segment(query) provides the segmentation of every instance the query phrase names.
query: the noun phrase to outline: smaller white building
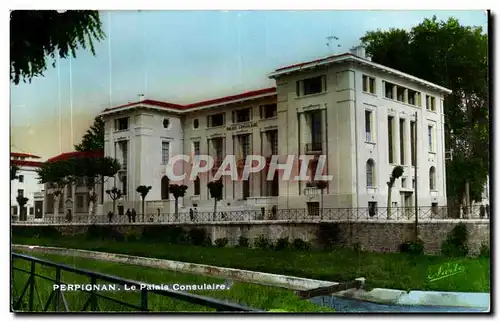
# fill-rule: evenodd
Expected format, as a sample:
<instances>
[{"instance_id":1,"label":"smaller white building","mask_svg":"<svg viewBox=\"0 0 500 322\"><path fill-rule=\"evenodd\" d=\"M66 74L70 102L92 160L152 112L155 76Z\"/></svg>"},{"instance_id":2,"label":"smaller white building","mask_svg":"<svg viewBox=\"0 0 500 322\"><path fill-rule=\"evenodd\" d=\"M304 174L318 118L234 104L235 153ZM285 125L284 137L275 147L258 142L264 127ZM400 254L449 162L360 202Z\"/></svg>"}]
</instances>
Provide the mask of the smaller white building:
<instances>
[{"instance_id":1,"label":"smaller white building","mask_svg":"<svg viewBox=\"0 0 500 322\"><path fill-rule=\"evenodd\" d=\"M42 162L31 160L29 159L40 159L40 157L35 155L25 153L11 152L11 164L20 167L16 174L17 178L11 181L11 216L20 219L21 211L20 207L17 201L17 196L22 196L28 198L26 206L26 220L38 218L43 218L44 185L39 183L38 176L36 171L42 164Z\"/></svg>"}]
</instances>

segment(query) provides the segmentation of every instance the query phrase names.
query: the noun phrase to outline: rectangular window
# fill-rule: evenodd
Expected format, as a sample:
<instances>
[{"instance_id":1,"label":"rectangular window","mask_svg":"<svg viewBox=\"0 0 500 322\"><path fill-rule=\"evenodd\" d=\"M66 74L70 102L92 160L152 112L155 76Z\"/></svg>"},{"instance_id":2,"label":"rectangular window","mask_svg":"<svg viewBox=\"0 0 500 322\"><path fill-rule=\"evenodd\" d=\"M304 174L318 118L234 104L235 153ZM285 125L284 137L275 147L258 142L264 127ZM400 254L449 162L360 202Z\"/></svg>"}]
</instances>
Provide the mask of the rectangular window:
<instances>
[{"instance_id":1,"label":"rectangular window","mask_svg":"<svg viewBox=\"0 0 500 322\"><path fill-rule=\"evenodd\" d=\"M402 178L401 181L401 188L402 188L406 189L407 187L407 180L406 178Z\"/></svg>"},{"instance_id":2,"label":"rectangular window","mask_svg":"<svg viewBox=\"0 0 500 322\"><path fill-rule=\"evenodd\" d=\"M413 121L411 121L410 124L410 137L411 157L411 165L414 166L415 166L416 160L416 147L415 143L416 143L415 139L416 131L416 123Z\"/></svg>"},{"instance_id":3,"label":"rectangular window","mask_svg":"<svg viewBox=\"0 0 500 322\"><path fill-rule=\"evenodd\" d=\"M261 119L265 119L277 117L277 104L266 104L268 105L264 105L260 106L260 115Z\"/></svg>"},{"instance_id":4,"label":"rectangular window","mask_svg":"<svg viewBox=\"0 0 500 322\"><path fill-rule=\"evenodd\" d=\"M395 85L391 83L385 82L385 97L390 99L394 99L394 89Z\"/></svg>"},{"instance_id":5,"label":"rectangular window","mask_svg":"<svg viewBox=\"0 0 500 322\"><path fill-rule=\"evenodd\" d=\"M318 148L320 148L322 144L322 112L323 111L319 110L317 111L311 112L310 116L311 126L311 141L313 149Z\"/></svg>"},{"instance_id":6,"label":"rectangular window","mask_svg":"<svg viewBox=\"0 0 500 322\"><path fill-rule=\"evenodd\" d=\"M24 197L24 190L22 189L18 189L17 191L17 195L20 197Z\"/></svg>"},{"instance_id":7,"label":"rectangular window","mask_svg":"<svg viewBox=\"0 0 500 322\"><path fill-rule=\"evenodd\" d=\"M117 131L128 130L129 126L129 118L127 117L123 117L125 118L120 118L115 120L115 130Z\"/></svg>"},{"instance_id":8,"label":"rectangular window","mask_svg":"<svg viewBox=\"0 0 500 322\"><path fill-rule=\"evenodd\" d=\"M119 150L121 153L121 168L122 170L126 170L128 165L128 142L126 141L120 141L122 142L118 142L118 146Z\"/></svg>"},{"instance_id":9,"label":"rectangular window","mask_svg":"<svg viewBox=\"0 0 500 322\"><path fill-rule=\"evenodd\" d=\"M376 215L377 211L377 202L368 202L368 206L369 214L370 217L374 217Z\"/></svg>"},{"instance_id":10,"label":"rectangular window","mask_svg":"<svg viewBox=\"0 0 500 322\"><path fill-rule=\"evenodd\" d=\"M405 133L405 119L400 119L399 123L399 127L400 145L400 164L404 165L406 161L405 158L405 138L406 140Z\"/></svg>"},{"instance_id":11,"label":"rectangular window","mask_svg":"<svg viewBox=\"0 0 500 322\"><path fill-rule=\"evenodd\" d=\"M34 213L34 208L33 207L29 207L29 215L33 215Z\"/></svg>"},{"instance_id":12,"label":"rectangular window","mask_svg":"<svg viewBox=\"0 0 500 322\"><path fill-rule=\"evenodd\" d=\"M365 128L366 138L366 142L373 142L374 137L373 136L373 128L372 111L365 110Z\"/></svg>"},{"instance_id":13,"label":"rectangular window","mask_svg":"<svg viewBox=\"0 0 500 322\"><path fill-rule=\"evenodd\" d=\"M368 75L363 75L363 91L368 93L375 94L375 78L367 76Z\"/></svg>"},{"instance_id":14,"label":"rectangular window","mask_svg":"<svg viewBox=\"0 0 500 322\"><path fill-rule=\"evenodd\" d=\"M193 144L193 154L196 155L200 155L200 142L198 141L194 141Z\"/></svg>"},{"instance_id":15,"label":"rectangular window","mask_svg":"<svg viewBox=\"0 0 500 322\"><path fill-rule=\"evenodd\" d=\"M318 216L319 214L320 206L319 202L307 202L307 206L308 214L311 216Z\"/></svg>"},{"instance_id":16,"label":"rectangular window","mask_svg":"<svg viewBox=\"0 0 500 322\"><path fill-rule=\"evenodd\" d=\"M298 96L303 96L315 94L322 93L326 91L326 76L322 75L324 76L320 76L304 79L297 82L297 92Z\"/></svg>"},{"instance_id":17,"label":"rectangular window","mask_svg":"<svg viewBox=\"0 0 500 322\"><path fill-rule=\"evenodd\" d=\"M400 102L405 102L405 96L404 98L405 88L401 87L398 86L397 89L397 100Z\"/></svg>"},{"instance_id":18,"label":"rectangular window","mask_svg":"<svg viewBox=\"0 0 500 322\"><path fill-rule=\"evenodd\" d=\"M23 183L24 181L24 175L19 175L18 178L19 183Z\"/></svg>"},{"instance_id":19,"label":"rectangular window","mask_svg":"<svg viewBox=\"0 0 500 322\"><path fill-rule=\"evenodd\" d=\"M15 216L18 214L18 207L16 206L12 206L11 210L12 208L12 215L16 215Z\"/></svg>"},{"instance_id":20,"label":"rectangular window","mask_svg":"<svg viewBox=\"0 0 500 322\"><path fill-rule=\"evenodd\" d=\"M168 164L169 158L169 152L170 142L164 142L166 141L162 142L162 164Z\"/></svg>"},{"instance_id":21,"label":"rectangular window","mask_svg":"<svg viewBox=\"0 0 500 322\"><path fill-rule=\"evenodd\" d=\"M76 208L78 209L82 209L84 206L84 196L82 195L77 195L76 198Z\"/></svg>"},{"instance_id":22,"label":"rectangular window","mask_svg":"<svg viewBox=\"0 0 500 322\"><path fill-rule=\"evenodd\" d=\"M435 152L434 149L433 131L433 126L428 125L428 138L429 152Z\"/></svg>"},{"instance_id":23,"label":"rectangular window","mask_svg":"<svg viewBox=\"0 0 500 322\"><path fill-rule=\"evenodd\" d=\"M394 150L393 152L394 146L393 128L394 126L394 118L393 116L389 116L388 119L388 147L389 159L389 163L392 164L394 163Z\"/></svg>"},{"instance_id":24,"label":"rectangular window","mask_svg":"<svg viewBox=\"0 0 500 322\"><path fill-rule=\"evenodd\" d=\"M217 114L216 114L208 116L208 127L215 127L222 126L225 124L225 120L224 113L219 113Z\"/></svg>"},{"instance_id":25,"label":"rectangular window","mask_svg":"<svg viewBox=\"0 0 500 322\"><path fill-rule=\"evenodd\" d=\"M123 175L121 180L122 184L122 191L123 195L127 196L127 175L125 175L127 174Z\"/></svg>"},{"instance_id":26,"label":"rectangular window","mask_svg":"<svg viewBox=\"0 0 500 322\"><path fill-rule=\"evenodd\" d=\"M436 111L435 98L435 97L428 95L426 95L426 109L432 111Z\"/></svg>"},{"instance_id":27,"label":"rectangular window","mask_svg":"<svg viewBox=\"0 0 500 322\"><path fill-rule=\"evenodd\" d=\"M250 136L249 134L246 134L242 135L238 135L240 147L243 159L244 158L246 158L250 153Z\"/></svg>"},{"instance_id":28,"label":"rectangular window","mask_svg":"<svg viewBox=\"0 0 500 322\"><path fill-rule=\"evenodd\" d=\"M215 162L222 162L223 158L223 138L214 138L211 140L213 149L215 154L214 159Z\"/></svg>"},{"instance_id":29,"label":"rectangular window","mask_svg":"<svg viewBox=\"0 0 500 322\"><path fill-rule=\"evenodd\" d=\"M251 120L251 108L244 108L246 109L236 110L238 111L233 111L233 123L237 123L248 122Z\"/></svg>"}]
</instances>

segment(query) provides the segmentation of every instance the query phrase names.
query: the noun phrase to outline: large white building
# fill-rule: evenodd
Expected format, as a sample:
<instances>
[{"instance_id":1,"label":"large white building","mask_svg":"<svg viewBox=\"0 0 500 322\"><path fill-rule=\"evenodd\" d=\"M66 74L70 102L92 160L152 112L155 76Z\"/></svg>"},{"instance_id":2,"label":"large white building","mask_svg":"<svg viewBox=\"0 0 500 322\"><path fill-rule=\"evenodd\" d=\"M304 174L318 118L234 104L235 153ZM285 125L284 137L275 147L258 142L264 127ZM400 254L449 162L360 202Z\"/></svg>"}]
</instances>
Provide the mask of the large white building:
<instances>
[{"instance_id":1,"label":"large white building","mask_svg":"<svg viewBox=\"0 0 500 322\"><path fill-rule=\"evenodd\" d=\"M19 169L16 174L17 178L11 181L11 216L17 219L23 219L21 215L21 210L16 197L20 196L28 198L26 206L26 216L25 220L35 219L41 219L43 215L44 185L39 183L38 177L36 170L40 167L42 163L32 159L40 159L40 157L35 155L25 153L11 152L11 165L16 165Z\"/></svg>"},{"instance_id":2,"label":"large white building","mask_svg":"<svg viewBox=\"0 0 500 322\"><path fill-rule=\"evenodd\" d=\"M334 176L323 197L325 208L387 207L388 181L393 168L399 164L405 168L401 179L397 180L391 194L393 207L412 207L415 202L414 185L418 186L418 202L420 206L446 206L446 191L443 99L450 90L396 70L374 63L365 56L363 47L356 47L349 53L280 68L268 76L276 81L275 87L187 105L182 105L145 99L105 110L101 114L105 121L105 155L117 158L124 166L115 181L108 182L107 190L115 185L126 193L123 201L124 207L139 207L140 195L134 191L138 185L153 186L147 198L149 211L173 212L173 197L168 192L169 179L166 175L166 164L171 157L180 154L207 154L220 161L227 155L235 154L237 160L251 154L258 154L265 157L309 154L327 156L326 174ZM308 187L306 182L276 180L269 182L264 180L266 172L250 175L249 180L233 182L229 177L224 177L224 200L219 204L234 207L259 207L275 205L279 208L303 208L317 207L320 199L316 188ZM208 208L214 207L206 186L212 175L205 175L194 181L184 180L189 189L182 203L184 210L191 207ZM417 163L418 177L414 176Z\"/></svg>"}]
</instances>

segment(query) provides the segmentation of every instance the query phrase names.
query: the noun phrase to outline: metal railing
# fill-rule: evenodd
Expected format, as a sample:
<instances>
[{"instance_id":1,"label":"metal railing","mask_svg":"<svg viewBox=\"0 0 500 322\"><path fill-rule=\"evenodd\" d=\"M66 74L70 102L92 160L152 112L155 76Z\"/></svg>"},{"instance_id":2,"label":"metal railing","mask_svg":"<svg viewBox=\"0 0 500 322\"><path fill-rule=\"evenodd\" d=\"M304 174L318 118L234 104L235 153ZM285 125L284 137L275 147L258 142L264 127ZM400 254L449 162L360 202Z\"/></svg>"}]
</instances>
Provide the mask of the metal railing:
<instances>
[{"instance_id":1,"label":"metal railing","mask_svg":"<svg viewBox=\"0 0 500 322\"><path fill-rule=\"evenodd\" d=\"M228 211L222 210L215 213L213 211L186 213L188 212L174 213L148 213L143 218L142 214L137 214L135 218L124 215L114 215L110 217L106 215L93 216L87 215L74 215L70 218L64 215L56 216L47 215L41 219L26 221L19 221L17 217L12 220L13 224L72 224L83 223L92 224L96 223L103 224L109 223L116 224L165 223L194 223L217 222L248 222L268 220L293 221L348 221L352 222L365 220L376 221L402 221L415 219L415 207L394 207L390 209L386 208L320 208L316 206L309 209L278 209L274 211L268 207L264 207L259 210ZM476 219L489 219L490 211L487 207L475 206L468 210L458 207L418 207L418 220L434 220L457 219L463 220Z\"/></svg>"},{"instance_id":2,"label":"metal railing","mask_svg":"<svg viewBox=\"0 0 500 322\"><path fill-rule=\"evenodd\" d=\"M77 268L21 254L12 253L12 307L13 311L46 312L52 307L52 311L64 311L68 312L89 311L100 312L99 300L105 300L133 310L147 312L152 310L148 300L150 293L214 309L223 312L262 312L262 311L246 307L238 304L180 291L144 288L140 286L147 283L126 279ZM78 295L85 298L83 305L72 308L60 286L71 284L62 282L61 272L68 272L89 278L88 284L78 283L80 285L91 285L90 290L80 289ZM135 287L137 291L131 291L140 293L140 299L138 304L128 302L98 293L98 287L100 283L119 286L122 291L127 286L129 290ZM36 283L36 278L45 280L60 287L54 287L45 303L41 299L39 290ZM19 293L15 286L15 277L14 272L22 272L29 275L27 281ZM55 278L41 275L36 272L36 267L49 267L55 269ZM13 266L19 260L29 264L29 270Z\"/></svg>"}]
</instances>

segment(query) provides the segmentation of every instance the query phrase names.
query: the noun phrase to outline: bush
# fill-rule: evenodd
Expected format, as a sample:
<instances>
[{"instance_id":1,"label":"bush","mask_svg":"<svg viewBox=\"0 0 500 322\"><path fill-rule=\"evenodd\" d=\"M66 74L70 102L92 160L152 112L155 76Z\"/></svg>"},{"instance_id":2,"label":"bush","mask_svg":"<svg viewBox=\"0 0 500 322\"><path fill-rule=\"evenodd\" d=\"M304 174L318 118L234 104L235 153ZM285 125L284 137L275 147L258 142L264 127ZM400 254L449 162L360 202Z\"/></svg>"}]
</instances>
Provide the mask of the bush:
<instances>
[{"instance_id":1,"label":"bush","mask_svg":"<svg viewBox=\"0 0 500 322\"><path fill-rule=\"evenodd\" d=\"M271 240L263 235L259 235L254 241L254 247L258 249L263 249L261 250L269 249L273 248L273 244Z\"/></svg>"},{"instance_id":2,"label":"bush","mask_svg":"<svg viewBox=\"0 0 500 322\"><path fill-rule=\"evenodd\" d=\"M295 250L302 251L310 250L311 248L311 244L299 238L296 239L295 238L292 244L292 248Z\"/></svg>"},{"instance_id":3,"label":"bush","mask_svg":"<svg viewBox=\"0 0 500 322\"><path fill-rule=\"evenodd\" d=\"M207 234L206 230L201 228L194 228L188 231L188 238L189 242L193 245L202 246L212 245L212 243L210 239Z\"/></svg>"},{"instance_id":4,"label":"bush","mask_svg":"<svg viewBox=\"0 0 500 322\"><path fill-rule=\"evenodd\" d=\"M411 241L406 241L400 245L400 252L404 253L415 254L423 254L424 248L424 244L422 240L420 239L419 238L417 242Z\"/></svg>"},{"instance_id":5,"label":"bush","mask_svg":"<svg viewBox=\"0 0 500 322\"><path fill-rule=\"evenodd\" d=\"M135 241L139 241L141 238L141 234L139 231L135 230L131 230L126 232L124 238L125 236L125 241L131 242Z\"/></svg>"},{"instance_id":6,"label":"bush","mask_svg":"<svg viewBox=\"0 0 500 322\"><path fill-rule=\"evenodd\" d=\"M466 225L463 223L459 223L449 232L446 239L442 242L441 247L441 251L442 255L449 257L462 257L467 255L469 250L467 245L468 237L468 231Z\"/></svg>"},{"instance_id":7,"label":"bush","mask_svg":"<svg viewBox=\"0 0 500 322\"><path fill-rule=\"evenodd\" d=\"M238 240L238 247L244 247L248 248L249 246L249 239L245 237L241 236L240 236Z\"/></svg>"},{"instance_id":8,"label":"bush","mask_svg":"<svg viewBox=\"0 0 500 322\"><path fill-rule=\"evenodd\" d=\"M141 236L141 240L155 242L163 242L173 244L185 244L188 242L188 238L183 228L179 226L145 226Z\"/></svg>"},{"instance_id":9,"label":"bush","mask_svg":"<svg viewBox=\"0 0 500 322\"><path fill-rule=\"evenodd\" d=\"M214 241L216 246L219 248L223 248L223 247L227 246L228 243L228 239L224 237L225 238L221 238L217 239Z\"/></svg>"},{"instance_id":10,"label":"bush","mask_svg":"<svg viewBox=\"0 0 500 322\"><path fill-rule=\"evenodd\" d=\"M86 239L95 239L108 240L123 241L125 240L125 236L111 227L105 226L101 226L91 225L85 234Z\"/></svg>"},{"instance_id":11,"label":"bush","mask_svg":"<svg viewBox=\"0 0 500 322\"><path fill-rule=\"evenodd\" d=\"M290 245L289 238L287 237L283 238L280 238L277 240L274 248L279 251L282 250L287 250L291 248Z\"/></svg>"},{"instance_id":12,"label":"bush","mask_svg":"<svg viewBox=\"0 0 500 322\"><path fill-rule=\"evenodd\" d=\"M486 243L482 243L480 249L479 257L488 258L490 257L491 251L490 253L490 248Z\"/></svg>"},{"instance_id":13,"label":"bush","mask_svg":"<svg viewBox=\"0 0 500 322\"><path fill-rule=\"evenodd\" d=\"M317 238L318 244L324 248L331 248L337 244L339 240L340 230L338 223L321 223L318 228Z\"/></svg>"}]
</instances>

